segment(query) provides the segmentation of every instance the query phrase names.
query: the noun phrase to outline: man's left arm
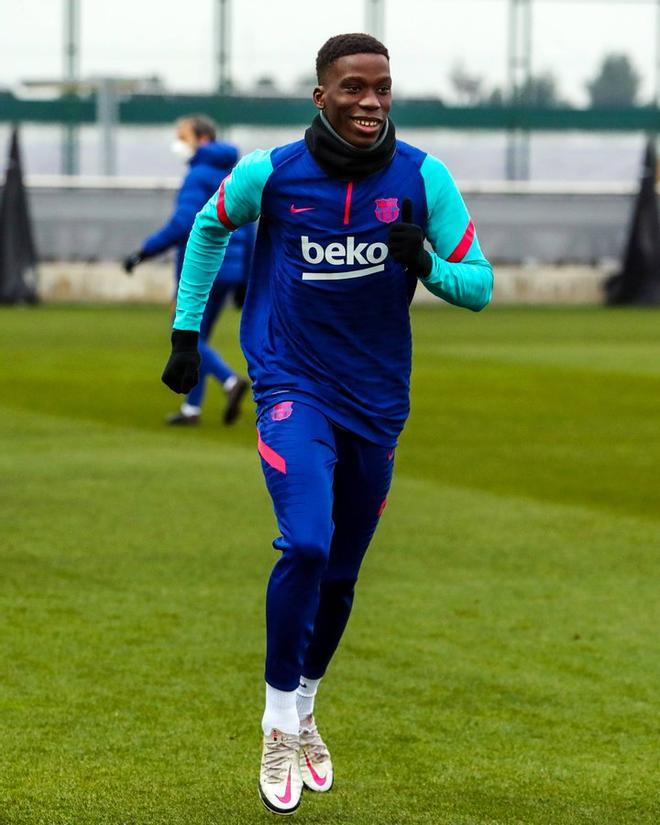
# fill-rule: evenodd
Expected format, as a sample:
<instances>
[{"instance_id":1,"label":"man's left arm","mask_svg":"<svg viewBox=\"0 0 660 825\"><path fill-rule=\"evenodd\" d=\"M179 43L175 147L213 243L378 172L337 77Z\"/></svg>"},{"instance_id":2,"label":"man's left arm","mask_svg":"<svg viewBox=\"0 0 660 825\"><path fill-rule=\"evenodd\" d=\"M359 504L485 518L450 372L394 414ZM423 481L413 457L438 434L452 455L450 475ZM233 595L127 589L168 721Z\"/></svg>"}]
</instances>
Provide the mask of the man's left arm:
<instances>
[{"instance_id":1,"label":"man's left arm","mask_svg":"<svg viewBox=\"0 0 660 825\"><path fill-rule=\"evenodd\" d=\"M434 250L431 254L432 266L430 273L420 280L427 289L450 303L477 311L485 307L491 300L493 287L493 272L490 264L482 253L474 226L459 190L445 165L435 157L428 154L420 170L424 180L428 207L426 234Z\"/></svg>"},{"instance_id":2,"label":"man's left arm","mask_svg":"<svg viewBox=\"0 0 660 825\"><path fill-rule=\"evenodd\" d=\"M452 304L478 311L485 307L492 298L493 280L492 267L482 253L473 223L458 189L448 170L441 161L428 154L420 169L425 188L428 212L426 231L412 222L412 203L407 199L402 203L401 222L392 225L389 244L391 254L413 274L417 276L430 292ZM423 249L424 233L430 242L433 252Z\"/></svg>"}]
</instances>

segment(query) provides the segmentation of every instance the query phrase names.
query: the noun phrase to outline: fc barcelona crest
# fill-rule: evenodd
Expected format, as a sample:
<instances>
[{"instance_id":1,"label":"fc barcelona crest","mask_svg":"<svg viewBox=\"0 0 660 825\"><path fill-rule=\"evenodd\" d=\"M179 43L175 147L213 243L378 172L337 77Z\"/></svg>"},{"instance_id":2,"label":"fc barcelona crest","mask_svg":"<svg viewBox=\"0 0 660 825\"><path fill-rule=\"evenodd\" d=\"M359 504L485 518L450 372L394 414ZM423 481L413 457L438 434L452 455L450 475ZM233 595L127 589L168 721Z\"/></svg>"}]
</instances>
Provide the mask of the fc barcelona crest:
<instances>
[{"instance_id":1,"label":"fc barcelona crest","mask_svg":"<svg viewBox=\"0 0 660 825\"><path fill-rule=\"evenodd\" d=\"M277 404L272 408L271 415L272 420L277 421L285 420L291 416L293 411L293 401L285 401Z\"/></svg>"},{"instance_id":2,"label":"fc barcelona crest","mask_svg":"<svg viewBox=\"0 0 660 825\"><path fill-rule=\"evenodd\" d=\"M375 200L376 205L375 214L378 220L385 223L390 223L396 221L399 216L398 198L384 198Z\"/></svg>"}]
</instances>

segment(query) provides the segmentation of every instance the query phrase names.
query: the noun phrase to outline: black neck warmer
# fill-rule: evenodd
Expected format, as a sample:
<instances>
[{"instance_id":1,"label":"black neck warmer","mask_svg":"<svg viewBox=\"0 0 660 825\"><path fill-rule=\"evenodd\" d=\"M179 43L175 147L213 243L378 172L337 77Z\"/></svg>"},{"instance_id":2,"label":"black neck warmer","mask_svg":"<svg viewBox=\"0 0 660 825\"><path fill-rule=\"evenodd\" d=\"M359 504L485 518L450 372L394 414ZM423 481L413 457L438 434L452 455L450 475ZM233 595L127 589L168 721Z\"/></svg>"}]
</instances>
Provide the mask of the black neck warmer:
<instances>
[{"instance_id":1,"label":"black neck warmer","mask_svg":"<svg viewBox=\"0 0 660 825\"><path fill-rule=\"evenodd\" d=\"M395 128L391 120L387 119L380 137L373 146L363 149L353 146L337 134L324 115L321 113L313 119L311 126L305 131L305 141L310 152L318 164L329 176L343 180L359 180L379 171L388 165L394 154L396 146Z\"/></svg>"}]
</instances>

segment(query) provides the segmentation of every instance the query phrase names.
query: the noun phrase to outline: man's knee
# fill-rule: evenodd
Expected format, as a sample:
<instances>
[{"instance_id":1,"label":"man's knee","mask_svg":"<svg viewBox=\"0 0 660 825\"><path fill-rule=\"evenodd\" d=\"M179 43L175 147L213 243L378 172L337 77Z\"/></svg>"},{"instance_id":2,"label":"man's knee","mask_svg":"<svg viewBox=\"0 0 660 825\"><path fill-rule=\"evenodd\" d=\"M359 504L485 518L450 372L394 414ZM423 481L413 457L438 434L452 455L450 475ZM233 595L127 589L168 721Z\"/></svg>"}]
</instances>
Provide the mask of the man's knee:
<instances>
[{"instance_id":1,"label":"man's knee","mask_svg":"<svg viewBox=\"0 0 660 825\"><path fill-rule=\"evenodd\" d=\"M323 568L327 565L329 554L330 538L325 539L324 537L318 534L311 535L303 533L298 533L290 538L289 543L289 551L298 563L307 567L314 568Z\"/></svg>"}]
</instances>

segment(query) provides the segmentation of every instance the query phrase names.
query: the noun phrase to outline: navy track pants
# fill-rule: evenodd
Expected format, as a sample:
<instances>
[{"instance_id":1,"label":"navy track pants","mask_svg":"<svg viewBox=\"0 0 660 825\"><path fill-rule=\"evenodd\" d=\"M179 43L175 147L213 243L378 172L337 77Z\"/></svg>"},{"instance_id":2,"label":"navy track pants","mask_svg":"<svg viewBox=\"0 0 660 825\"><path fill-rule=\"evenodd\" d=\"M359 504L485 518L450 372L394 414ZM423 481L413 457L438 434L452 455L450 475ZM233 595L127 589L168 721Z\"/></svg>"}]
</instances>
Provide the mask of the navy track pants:
<instances>
[{"instance_id":1,"label":"navy track pants","mask_svg":"<svg viewBox=\"0 0 660 825\"><path fill-rule=\"evenodd\" d=\"M359 568L384 507L392 476L394 449L374 444L337 426L310 404L284 400L263 412L257 422L259 451L266 481L281 534L272 544L282 554L274 567L268 584L266 604L267 643L265 676L268 684L280 690L291 691L298 687L300 675L315 679L323 676L341 638L350 614Z\"/></svg>"}]
</instances>

